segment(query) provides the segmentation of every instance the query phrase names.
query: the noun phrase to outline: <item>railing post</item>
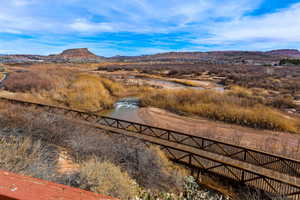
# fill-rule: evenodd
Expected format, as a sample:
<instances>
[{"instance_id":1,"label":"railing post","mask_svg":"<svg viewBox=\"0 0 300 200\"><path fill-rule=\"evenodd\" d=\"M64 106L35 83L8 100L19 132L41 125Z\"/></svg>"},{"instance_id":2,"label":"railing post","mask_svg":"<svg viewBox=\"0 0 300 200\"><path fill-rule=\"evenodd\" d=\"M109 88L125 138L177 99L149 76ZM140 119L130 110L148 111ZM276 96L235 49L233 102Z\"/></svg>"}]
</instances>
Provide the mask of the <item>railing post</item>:
<instances>
[{"instance_id":1,"label":"railing post","mask_svg":"<svg viewBox=\"0 0 300 200\"><path fill-rule=\"evenodd\" d=\"M247 157L247 150L245 148L244 151L243 161L246 161Z\"/></svg>"},{"instance_id":2,"label":"railing post","mask_svg":"<svg viewBox=\"0 0 300 200\"><path fill-rule=\"evenodd\" d=\"M244 148L243 161L246 161L247 157L247 150L245 149ZM245 181L245 173L243 169L242 174L241 180L243 184Z\"/></svg>"},{"instance_id":3,"label":"railing post","mask_svg":"<svg viewBox=\"0 0 300 200\"><path fill-rule=\"evenodd\" d=\"M189 163L191 170L191 176L195 175L194 174L194 167L192 165L192 154L189 154Z\"/></svg>"}]
</instances>

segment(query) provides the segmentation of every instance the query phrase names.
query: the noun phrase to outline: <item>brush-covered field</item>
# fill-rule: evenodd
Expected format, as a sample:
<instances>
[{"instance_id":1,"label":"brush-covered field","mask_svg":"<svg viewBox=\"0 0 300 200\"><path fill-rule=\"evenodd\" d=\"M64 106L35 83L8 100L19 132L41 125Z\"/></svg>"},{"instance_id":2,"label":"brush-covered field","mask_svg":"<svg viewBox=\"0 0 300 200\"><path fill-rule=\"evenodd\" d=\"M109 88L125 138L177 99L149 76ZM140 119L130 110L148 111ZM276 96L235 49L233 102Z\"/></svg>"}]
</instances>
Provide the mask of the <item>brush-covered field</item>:
<instances>
[{"instance_id":1,"label":"brush-covered field","mask_svg":"<svg viewBox=\"0 0 300 200\"><path fill-rule=\"evenodd\" d=\"M8 79L3 82L4 89L11 92L16 96L20 98L35 101L64 106L85 111L94 112L99 112L112 109L115 102L124 97L136 96L141 99L142 106L150 106L165 109L181 115L206 117L204 118L260 129L265 129L295 133L299 133L299 118L288 115L282 110L286 108L296 108L291 96L284 95L270 96L270 92L264 88L247 88L235 85L228 85L224 93L212 90L205 90L185 89L184 85L195 86L195 80L182 79L178 78L166 79L171 82L174 81L183 85L182 89L164 89L154 88L149 85L129 85L122 82L97 73L93 69L100 68L95 65L85 67L89 70L82 70L84 66L61 66L52 64L50 65L35 65L25 68L20 72L11 72ZM158 74L154 75L141 73L141 77L146 77L150 80L153 76L156 80L164 80L164 76Z\"/></svg>"},{"instance_id":2,"label":"brush-covered field","mask_svg":"<svg viewBox=\"0 0 300 200\"><path fill-rule=\"evenodd\" d=\"M4 147L0 151L0 169L44 179L123 199L145 199L182 200L189 196L195 198L218 199L228 197L239 199L251 199L254 193L250 189L247 193L244 188L234 189L220 185L218 181L203 178L202 183L218 189L222 194L212 191L198 184L189 176L184 168L173 163L167 158L162 150L155 146L149 146L138 140L109 134L102 130L97 130L66 118L62 115L51 114L43 111L0 102L0 144ZM264 129L294 133L299 133L299 119L293 115L289 115L282 109L294 106L293 97L281 96L274 98L270 98L270 92L264 88L248 88L232 84L224 86L225 91L205 90L193 89L203 78L194 78L183 76L177 76L178 72L159 70L165 74L150 74L145 68L143 73L137 69L134 73L140 73L140 77L175 82L183 86L178 89L163 89L152 85L128 84L126 80L127 71L122 81L106 74L98 73L99 65L95 64L90 65L50 64L38 64L26 66L9 66L4 68L10 72L7 80L3 81L0 95L30 101L63 106L90 112L100 112L112 109L118 100L125 97L138 97L142 107L155 107L170 111L177 114L193 118L203 117L207 119L259 129ZM205 81L211 81L212 85L220 83L212 77L207 77ZM99 68L111 67L115 65L104 63ZM119 67L125 67L123 62ZM62 154L67 155L62 160Z\"/></svg>"}]
</instances>

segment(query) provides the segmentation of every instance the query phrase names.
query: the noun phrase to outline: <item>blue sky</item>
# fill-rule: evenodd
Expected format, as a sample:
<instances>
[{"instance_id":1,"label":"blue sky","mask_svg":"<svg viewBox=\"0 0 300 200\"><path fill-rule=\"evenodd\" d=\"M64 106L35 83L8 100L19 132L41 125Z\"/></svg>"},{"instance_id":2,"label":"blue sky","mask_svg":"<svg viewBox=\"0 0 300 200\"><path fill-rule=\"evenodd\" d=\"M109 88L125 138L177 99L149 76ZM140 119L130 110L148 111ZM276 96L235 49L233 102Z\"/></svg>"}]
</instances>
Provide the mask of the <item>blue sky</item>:
<instances>
[{"instance_id":1,"label":"blue sky","mask_svg":"<svg viewBox=\"0 0 300 200\"><path fill-rule=\"evenodd\" d=\"M133 55L150 54L171 51L202 51L225 50L267 50L283 48L295 48L300 49L300 0L0 0L0 54L43 54L58 53L65 49L86 47L99 55L107 56L122 55Z\"/></svg>"}]
</instances>

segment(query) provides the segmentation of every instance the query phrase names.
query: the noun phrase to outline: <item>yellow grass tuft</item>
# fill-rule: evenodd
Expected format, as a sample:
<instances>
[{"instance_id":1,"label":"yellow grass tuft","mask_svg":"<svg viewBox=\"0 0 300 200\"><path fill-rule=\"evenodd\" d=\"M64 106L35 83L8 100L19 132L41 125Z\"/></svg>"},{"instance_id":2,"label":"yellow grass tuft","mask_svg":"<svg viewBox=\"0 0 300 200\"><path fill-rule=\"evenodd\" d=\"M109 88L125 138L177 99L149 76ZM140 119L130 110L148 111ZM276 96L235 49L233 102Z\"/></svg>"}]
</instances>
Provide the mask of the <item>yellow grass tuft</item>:
<instances>
[{"instance_id":1,"label":"yellow grass tuft","mask_svg":"<svg viewBox=\"0 0 300 200\"><path fill-rule=\"evenodd\" d=\"M86 181L86 184L82 184L80 187L86 188L87 187L93 192L94 192L111 196L122 199L132 199L138 195L139 189L138 185L129 176L126 172L122 172L120 168L109 162L101 162L96 159L98 158L93 158L85 162L81 163L79 169L80 167L80 178Z\"/></svg>"},{"instance_id":2,"label":"yellow grass tuft","mask_svg":"<svg viewBox=\"0 0 300 200\"><path fill-rule=\"evenodd\" d=\"M200 87L201 85L199 83L192 80L177 79L171 79L171 81L177 83L187 86L196 87Z\"/></svg>"},{"instance_id":3,"label":"yellow grass tuft","mask_svg":"<svg viewBox=\"0 0 300 200\"><path fill-rule=\"evenodd\" d=\"M117 96L115 97L122 96L124 94L125 90L125 88L120 84L109 79L101 77L101 82L104 86L109 92L112 96Z\"/></svg>"},{"instance_id":4,"label":"yellow grass tuft","mask_svg":"<svg viewBox=\"0 0 300 200\"><path fill-rule=\"evenodd\" d=\"M235 86L231 86L229 91L227 93L231 95L234 95L240 97L251 97L253 96L253 92L251 90L240 86L234 85Z\"/></svg>"},{"instance_id":5,"label":"yellow grass tuft","mask_svg":"<svg viewBox=\"0 0 300 200\"><path fill-rule=\"evenodd\" d=\"M113 106L114 100L111 96L109 91L105 88L101 81L101 78L95 75L81 74L70 84L69 88L65 89L64 93L65 99L66 104L70 107L90 111L97 111L102 110L109 109Z\"/></svg>"}]
</instances>

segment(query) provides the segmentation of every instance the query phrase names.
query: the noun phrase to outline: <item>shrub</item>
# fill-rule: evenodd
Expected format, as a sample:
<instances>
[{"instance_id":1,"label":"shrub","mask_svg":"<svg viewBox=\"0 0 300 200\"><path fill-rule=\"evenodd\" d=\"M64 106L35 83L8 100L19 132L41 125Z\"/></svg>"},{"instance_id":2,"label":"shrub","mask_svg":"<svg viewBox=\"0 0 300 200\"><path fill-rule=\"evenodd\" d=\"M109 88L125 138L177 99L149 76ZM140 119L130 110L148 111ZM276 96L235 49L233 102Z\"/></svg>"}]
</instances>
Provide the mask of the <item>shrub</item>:
<instances>
[{"instance_id":1,"label":"shrub","mask_svg":"<svg viewBox=\"0 0 300 200\"><path fill-rule=\"evenodd\" d=\"M300 65L300 59L284 59L280 60L279 66L280 65L290 64L295 65Z\"/></svg>"},{"instance_id":2,"label":"shrub","mask_svg":"<svg viewBox=\"0 0 300 200\"><path fill-rule=\"evenodd\" d=\"M4 65L0 64L0 72L5 72L5 70L6 70Z\"/></svg>"},{"instance_id":3,"label":"shrub","mask_svg":"<svg viewBox=\"0 0 300 200\"><path fill-rule=\"evenodd\" d=\"M94 192L111 196L122 199L132 199L138 195L138 191L139 189L137 184L129 176L126 172L122 172L120 168L109 162L100 162L94 157L87 161L80 164L79 171L80 180L81 183L80 188L87 189Z\"/></svg>"},{"instance_id":4,"label":"shrub","mask_svg":"<svg viewBox=\"0 0 300 200\"><path fill-rule=\"evenodd\" d=\"M14 137L11 136L7 137L0 137L0 144L1 145L0 152L0 169L4 170L25 175L48 180L54 180L56 177L56 159L57 155L53 147L48 146L43 144L39 141L34 141L29 137Z\"/></svg>"},{"instance_id":5,"label":"shrub","mask_svg":"<svg viewBox=\"0 0 300 200\"><path fill-rule=\"evenodd\" d=\"M52 81L45 77L42 77L39 73L33 72L31 72L27 71L29 72L12 73L7 80L3 81L4 87L7 90L14 92L21 92L36 91L47 90L51 90L53 87Z\"/></svg>"},{"instance_id":6,"label":"shrub","mask_svg":"<svg viewBox=\"0 0 300 200\"><path fill-rule=\"evenodd\" d=\"M79 161L86 160L92 155L103 161L109 161L120 167L124 170L140 185L145 188L162 191L179 191L182 189L183 179L185 175L185 171L182 169L173 165L166 157L162 151L155 147L148 148L148 147L138 140L126 137L126 136L115 135L109 136L103 134L99 134L92 131L84 131L81 133L78 132L71 134L69 139L66 143L68 144L68 148L73 150L72 151L73 156Z\"/></svg>"},{"instance_id":7,"label":"shrub","mask_svg":"<svg viewBox=\"0 0 300 200\"><path fill-rule=\"evenodd\" d=\"M63 91L63 96L65 97L64 102L68 106L79 109L90 111L97 111L112 108L114 101L109 92L104 86L101 81L101 78L95 75L81 74L72 82L68 88Z\"/></svg>"},{"instance_id":8,"label":"shrub","mask_svg":"<svg viewBox=\"0 0 300 200\"><path fill-rule=\"evenodd\" d=\"M296 108L296 105L295 105L292 97L288 96L283 96L285 97L279 96L277 97L275 97L271 99L268 103L270 105L274 107L282 109L285 108Z\"/></svg>"}]
</instances>

